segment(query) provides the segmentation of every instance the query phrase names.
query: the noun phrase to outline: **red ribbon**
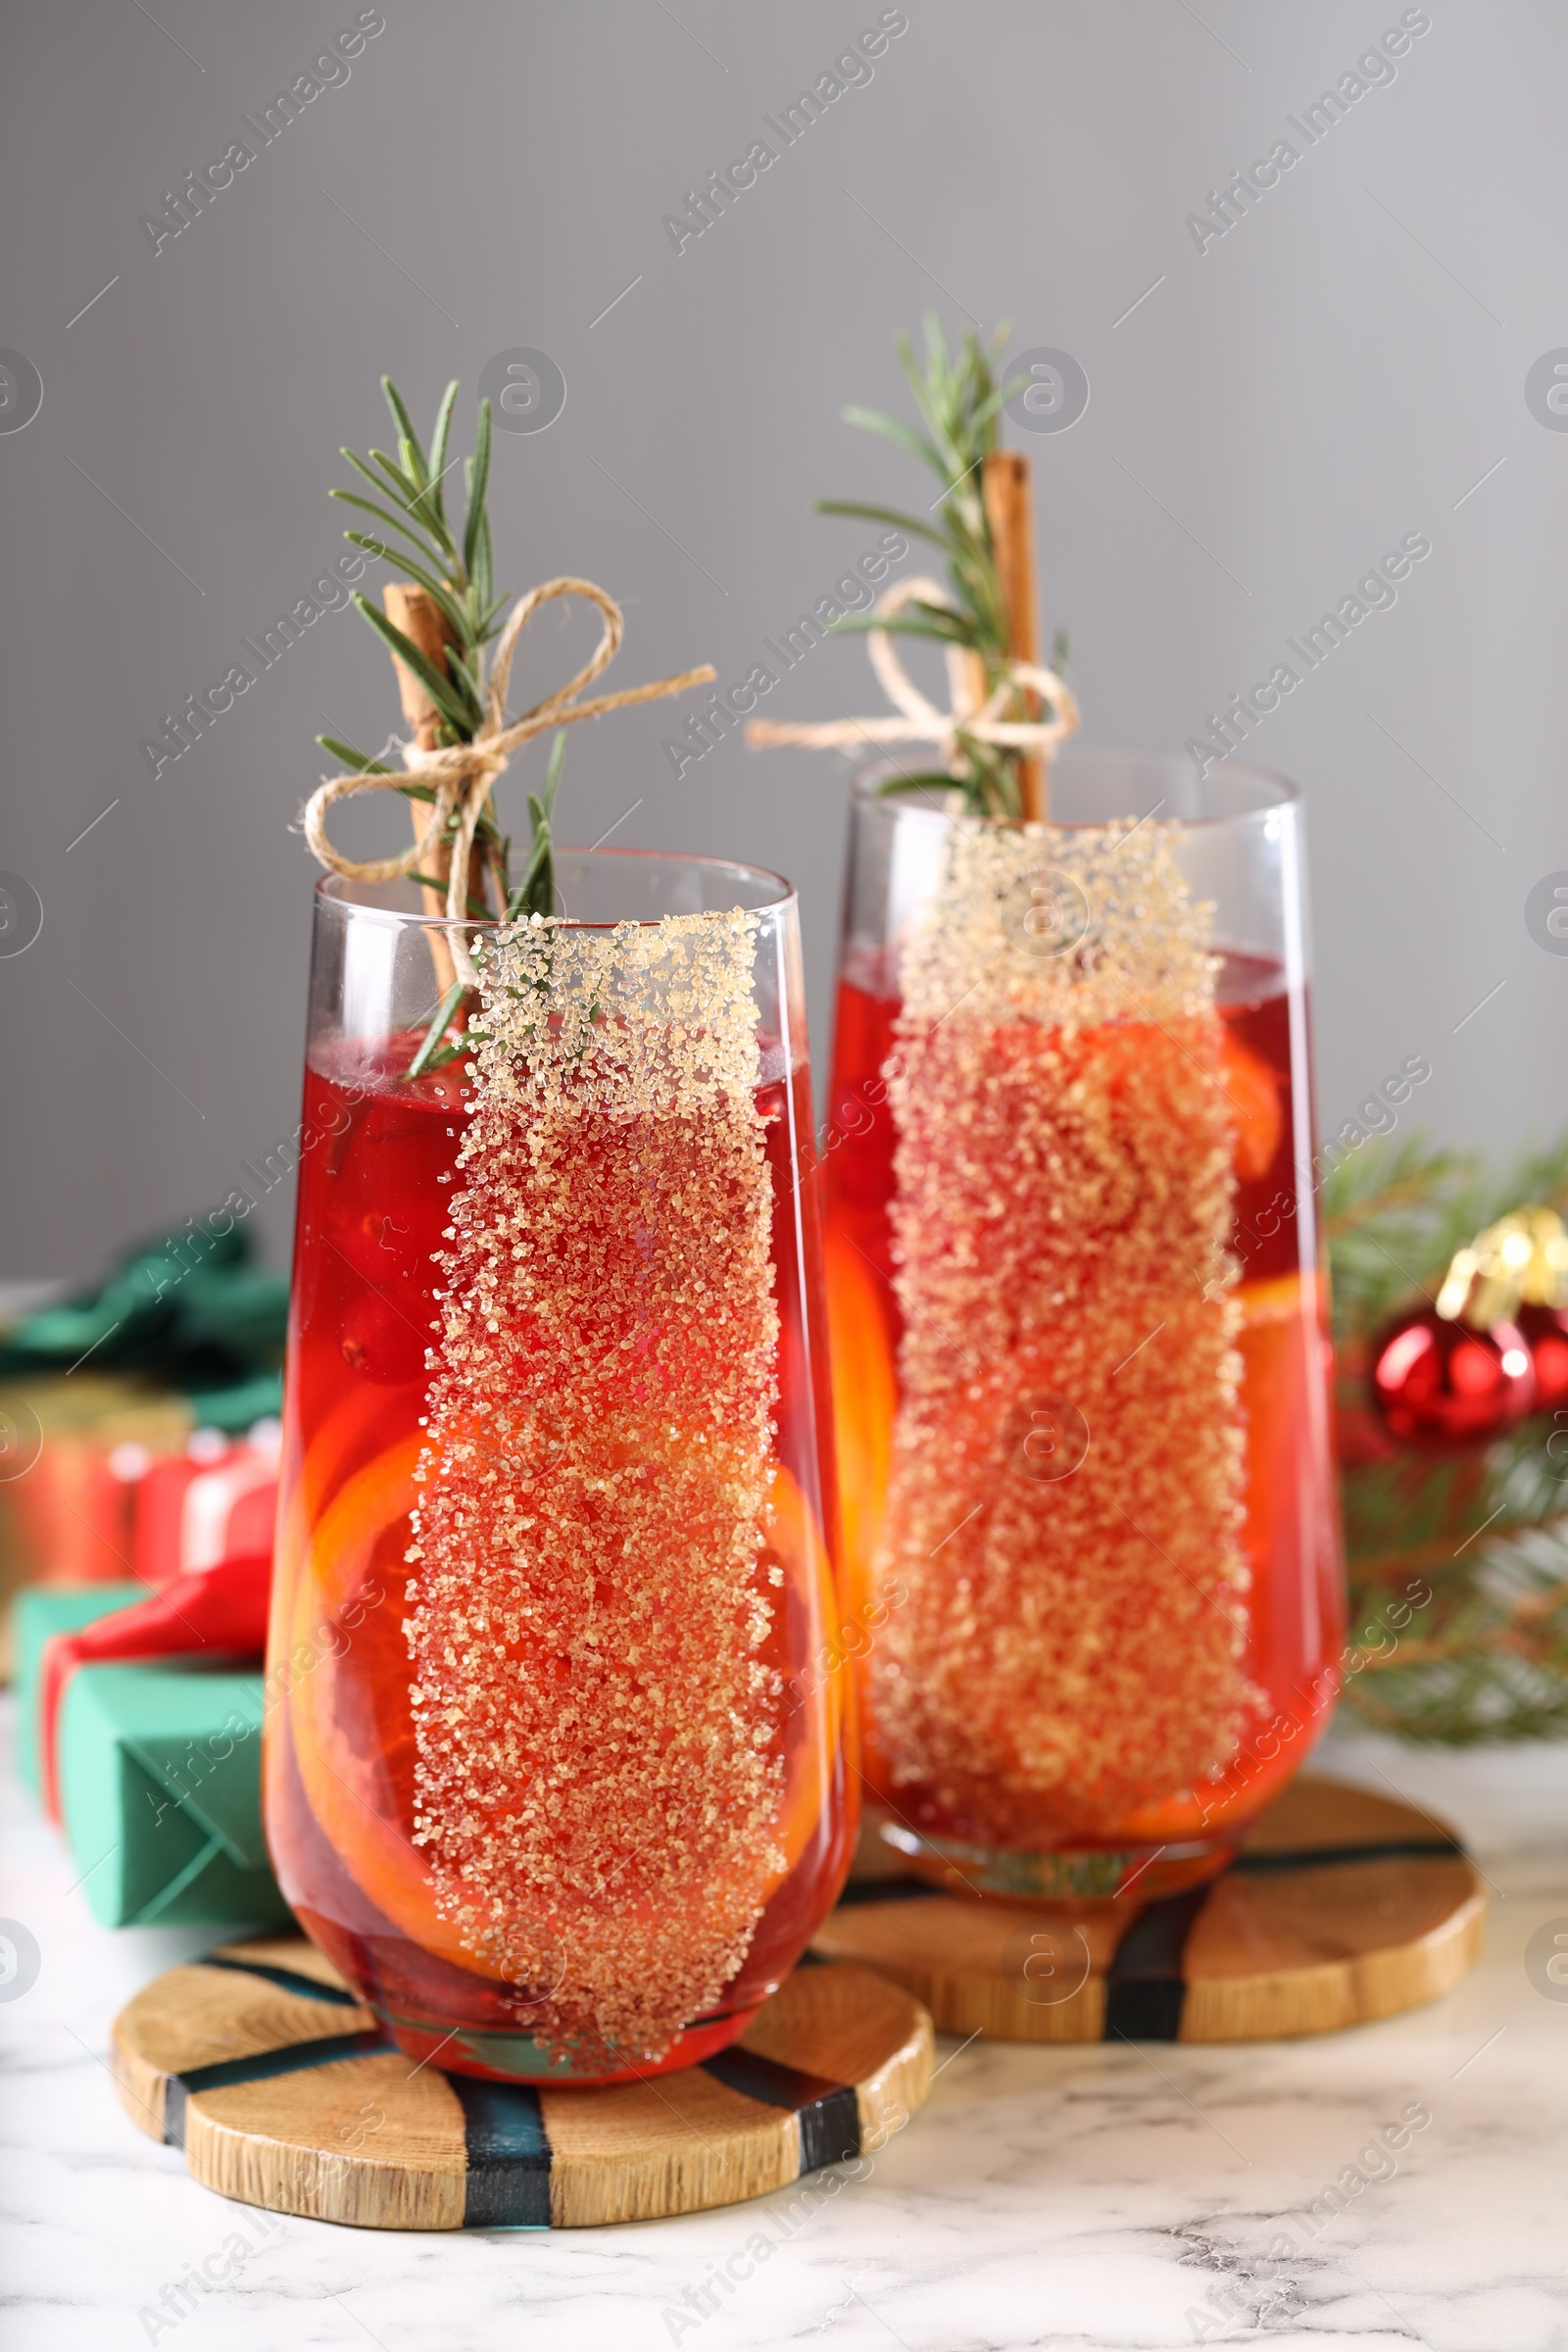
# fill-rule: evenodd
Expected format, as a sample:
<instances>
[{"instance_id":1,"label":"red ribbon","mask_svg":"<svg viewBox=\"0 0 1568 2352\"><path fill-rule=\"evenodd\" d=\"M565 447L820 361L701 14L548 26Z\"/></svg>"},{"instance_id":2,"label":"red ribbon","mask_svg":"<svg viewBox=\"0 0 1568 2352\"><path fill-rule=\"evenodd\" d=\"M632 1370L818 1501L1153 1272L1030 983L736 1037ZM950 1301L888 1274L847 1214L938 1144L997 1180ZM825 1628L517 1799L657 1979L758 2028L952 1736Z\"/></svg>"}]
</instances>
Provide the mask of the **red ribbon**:
<instances>
[{"instance_id":1,"label":"red ribbon","mask_svg":"<svg viewBox=\"0 0 1568 2352\"><path fill-rule=\"evenodd\" d=\"M182 1573L151 1597L113 1612L78 1632L54 1635L45 1647L40 1668L37 1719L41 1790L46 1813L57 1825L62 1819L59 1788L58 1731L66 1691L76 1670L84 1665L208 1652L214 1664L220 1657L259 1663L265 1651L271 1574L270 1552L233 1556L206 1569Z\"/></svg>"}]
</instances>

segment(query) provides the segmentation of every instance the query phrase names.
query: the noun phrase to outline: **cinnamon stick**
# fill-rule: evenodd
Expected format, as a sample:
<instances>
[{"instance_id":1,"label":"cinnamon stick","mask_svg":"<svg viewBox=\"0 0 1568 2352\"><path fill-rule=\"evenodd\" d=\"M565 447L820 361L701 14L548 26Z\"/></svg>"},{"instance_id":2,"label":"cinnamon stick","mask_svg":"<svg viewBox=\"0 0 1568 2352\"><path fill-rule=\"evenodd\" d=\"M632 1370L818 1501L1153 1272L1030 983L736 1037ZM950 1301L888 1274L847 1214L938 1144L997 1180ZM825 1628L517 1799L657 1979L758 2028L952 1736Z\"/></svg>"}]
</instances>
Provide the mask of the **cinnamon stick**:
<instances>
[{"instance_id":1,"label":"cinnamon stick","mask_svg":"<svg viewBox=\"0 0 1568 2352\"><path fill-rule=\"evenodd\" d=\"M449 621L430 593L417 585L388 582L382 595L387 617L416 645L436 669L447 675L447 647L452 640ZM408 665L394 654L393 659L405 720L415 731L420 749L435 749L440 715L421 682ZM423 827L416 806L415 828L416 835Z\"/></svg>"},{"instance_id":2,"label":"cinnamon stick","mask_svg":"<svg viewBox=\"0 0 1568 2352\"><path fill-rule=\"evenodd\" d=\"M1007 650L1012 659L1037 663L1040 658L1034 552L1030 460L1017 452L993 451L984 458L982 471L983 499L999 569L1008 622ZM1020 813L1025 822L1049 819L1049 780L1044 760L1037 754L1026 754L1019 761ZM1030 690L1021 696L1028 717L1039 717L1041 698Z\"/></svg>"},{"instance_id":3,"label":"cinnamon stick","mask_svg":"<svg viewBox=\"0 0 1568 2352\"><path fill-rule=\"evenodd\" d=\"M445 674L451 626L430 593L417 585L390 582L384 586L383 599L387 617ZM421 750L435 749L441 714L417 676L397 655L392 656L404 717ZM456 968L445 933L434 928L427 932L438 993L444 998L456 981ZM435 917L446 917L446 890L420 884L423 910ZM420 837L429 819L428 804L416 800L409 804L415 838ZM432 868L446 878L450 862L449 852L437 850Z\"/></svg>"},{"instance_id":4,"label":"cinnamon stick","mask_svg":"<svg viewBox=\"0 0 1568 2352\"><path fill-rule=\"evenodd\" d=\"M453 641L450 624L430 592L416 585L389 581L382 592L387 616L442 673L448 673L447 648ZM397 655L393 656L403 714L421 750L436 748L441 713L416 675ZM470 855L468 893L478 903L486 903L486 864L477 844ZM432 952L443 990L451 986L455 973L443 936L431 934ZM446 913L445 893L422 884L422 901L426 911L442 918ZM428 821L428 806L421 802L410 802L411 815L416 838L420 835Z\"/></svg>"}]
</instances>

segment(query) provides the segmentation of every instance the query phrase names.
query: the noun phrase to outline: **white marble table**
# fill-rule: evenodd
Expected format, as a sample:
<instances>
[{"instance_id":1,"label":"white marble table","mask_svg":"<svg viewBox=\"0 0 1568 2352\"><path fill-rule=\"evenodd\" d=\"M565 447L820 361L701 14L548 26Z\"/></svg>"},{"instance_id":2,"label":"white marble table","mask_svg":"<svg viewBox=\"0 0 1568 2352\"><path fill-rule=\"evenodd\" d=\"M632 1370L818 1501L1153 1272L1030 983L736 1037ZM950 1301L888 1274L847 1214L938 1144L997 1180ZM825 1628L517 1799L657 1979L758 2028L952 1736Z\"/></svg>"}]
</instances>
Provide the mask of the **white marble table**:
<instances>
[{"instance_id":1,"label":"white marble table","mask_svg":"<svg viewBox=\"0 0 1568 2352\"><path fill-rule=\"evenodd\" d=\"M1011 2347L1177 2347L1214 2340L1463 2352L1549 2352L1568 2345L1568 2006L1534 1988L1524 1964L1532 1933L1568 1913L1568 1749L1438 1757L1341 1736L1317 1765L1425 1802L1460 1823L1495 1890L1484 1964L1446 2003L1399 2020L1305 2042L1270 2046L1034 2049L945 2041L931 2102L904 2132L789 2231L790 2191L751 2206L602 2231L391 2234L287 2220L270 2227L190 2181L179 2154L141 2137L119 2107L104 2059L111 2017L131 1990L211 1940L200 1932L98 1931L52 1836L5 1777L6 1912L29 1925L43 1951L37 1984L0 2009L4 2074L4 2352L100 2352L177 2340L179 2352L314 2346L593 2352L696 2343L706 2352L821 2341L849 2352L999 2352ZM246 2254L174 2324L161 2298L244 2226ZM780 2242L727 2296L704 2287L762 2229ZM1411 2105L1432 2117L1395 2157L1361 2153ZM1358 2160L1367 2182L1339 2210L1306 2210Z\"/></svg>"}]
</instances>

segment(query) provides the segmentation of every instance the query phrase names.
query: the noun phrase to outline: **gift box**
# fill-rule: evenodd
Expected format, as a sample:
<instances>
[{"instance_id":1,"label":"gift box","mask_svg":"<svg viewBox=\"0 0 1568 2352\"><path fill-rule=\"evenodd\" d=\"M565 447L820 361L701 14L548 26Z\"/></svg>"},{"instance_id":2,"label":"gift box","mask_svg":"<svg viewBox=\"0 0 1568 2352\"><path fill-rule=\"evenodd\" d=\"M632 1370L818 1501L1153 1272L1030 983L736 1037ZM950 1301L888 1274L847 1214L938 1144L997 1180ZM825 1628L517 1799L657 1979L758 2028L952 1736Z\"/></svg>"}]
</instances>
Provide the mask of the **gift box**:
<instances>
[{"instance_id":1,"label":"gift box","mask_svg":"<svg viewBox=\"0 0 1568 2352\"><path fill-rule=\"evenodd\" d=\"M16 1610L23 1775L39 1791L43 1701L51 1686L56 1706L51 1756L59 1816L92 1914L104 1926L170 1924L235 1926L288 1917L270 1867L262 1832L260 1753L265 1692L260 1663L209 1665L194 1656L60 1666L71 1638L94 1627L109 1639L111 1612L137 1607L124 1626L146 1625L145 1612L165 1599L137 1584L74 1591L36 1588L21 1595ZM183 1583L178 1591L189 1614L191 1593Z\"/></svg>"},{"instance_id":2,"label":"gift box","mask_svg":"<svg viewBox=\"0 0 1568 2352\"><path fill-rule=\"evenodd\" d=\"M206 1569L228 1556L270 1550L275 1517L279 1425L274 1420L257 1423L243 1443L233 1445L215 1429L196 1430L181 1455L149 1462L140 1477L135 1499L133 1562L136 1574L153 1586L166 1584L175 1575Z\"/></svg>"},{"instance_id":3,"label":"gift box","mask_svg":"<svg viewBox=\"0 0 1568 2352\"><path fill-rule=\"evenodd\" d=\"M105 1665L85 1668L74 1677L64 1698L59 1736L61 1796L67 1838L92 1914L103 1926L168 1924L226 1926L286 1920L289 1915L268 1862L261 1818L262 1675L252 1670L207 1671L189 1662L171 1660L154 1665Z\"/></svg>"},{"instance_id":4,"label":"gift box","mask_svg":"<svg viewBox=\"0 0 1568 2352\"><path fill-rule=\"evenodd\" d=\"M227 1455L230 1442L217 1429L195 1430L180 1452L143 1462L138 1468L133 1514L133 1563L136 1573L153 1586L169 1581L180 1566L182 1524L185 1497L192 1485Z\"/></svg>"},{"instance_id":5,"label":"gift box","mask_svg":"<svg viewBox=\"0 0 1568 2352\"><path fill-rule=\"evenodd\" d=\"M219 1449L280 1406L280 1362L286 1317L287 1278L251 1264L249 1233L219 1215L125 1252L100 1287L26 1315L0 1335L0 1592L33 1581L117 1580L143 1569L134 1542L138 1488L162 1458L181 1455L193 1434L211 1433Z\"/></svg>"},{"instance_id":6,"label":"gift box","mask_svg":"<svg viewBox=\"0 0 1568 2352\"><path fill-rule=\"evenodd\" d=\"M18 1376L0 1382L0 1415L11 1434L12 1460L0 1489L0 1590L44 1579L66 1585L122 1580L133 1572L132 1513L137 1476L148 1461L182 1450L192 1428L192 1409L186 1398L152 1392L143 1380L83 1369L75 1374Z\"/></svg>"}]
</instances>

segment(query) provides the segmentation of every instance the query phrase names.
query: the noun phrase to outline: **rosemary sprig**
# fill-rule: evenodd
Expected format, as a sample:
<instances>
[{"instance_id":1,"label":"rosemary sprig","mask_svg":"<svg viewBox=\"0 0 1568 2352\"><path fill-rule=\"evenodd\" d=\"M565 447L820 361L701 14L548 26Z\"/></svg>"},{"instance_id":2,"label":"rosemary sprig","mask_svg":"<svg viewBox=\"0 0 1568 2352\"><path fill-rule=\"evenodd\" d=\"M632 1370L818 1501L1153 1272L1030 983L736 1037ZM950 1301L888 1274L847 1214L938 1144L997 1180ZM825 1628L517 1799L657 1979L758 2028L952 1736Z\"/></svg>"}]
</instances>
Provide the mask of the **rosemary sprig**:
<instances>
[{"instance_id":1,"label":"rosemary sprig","mask_svg":"<svg viewBox=\"0 0 1568 2352\"><path fill-rule=\"evenodd\" d=\"M532 833L530 856L521 883L509 892L508 913L511 920L537 913L547 916L554 911L553 825L554 809L567 741L564 728L555 733L542 796L528 795Z\"/></svg>"},{"instance_id":2,"label":"rosemary sprig","mask_svg":"<svg viewBox=\"0 0 1568 2352\"><path fill-rule=\"evenodd\" d=\"M466 513L460 529L447 488L458 460L447 457L459 384L450 381L439 405L427 457L403 398L388 376L380 381L396 431L397 456L372 447L367 459L346 448L341 452L375 497L337 487L329 495L374 519L386 536L350 528L344 536L359 549L382 560L434 600L447 628L443 668L362 593L352 599L366 621L419 682L437 714L436 745L471 742L484 719L487 679L486 649L499 630L509 592L495 593L488 494L492 423L490 402L479 401L473 454L463 461ZM527 862L520 883L511 880L511 844L488 802L479 817L474 844L482 871L494 877L507 919L555 910L552 818L564 751L564 729L556 735L542 795L529 795L531 833ZM466 990L454 983L440 1003L406 1075L413 1079L466 1051L471 1029L455 1043L446 1034L462 1017ZM401 779L394 768L331 735L316 741L354 774L393 777L407 798L428 804L435 798L429 787ZM416 874L415 881L444 893L459 833L455 814L435 852L443 871ZM495 920L498 912L469 890L465 901L470 919Z\"/></svg>"},{"instance_id":3,"label":"rosemary sprig","mask_svg":"<svg viewBox=\"0 0 1568 2352\"><path fill-rule=\"evenodd\" d=\"M842 412L847 422L880 434L930 467L943 489L924 518L861 501L818 501L817 512L887 523L937 548L948 562L949 597L943 604L920 598L884 622L871 612L846 616L833 625L844 632L877 627L965 650L983 664L988 696L1002 678L1008 652L1008 615L982 487L984 460L998 448L1001 411L1028 379L997 380L997 368L1011 327L1002 324L987 347L970 326L952 352L939 318L926 316L924 365L919 364L907 337L899 338L900 355L923 430L882 412L850 405ZM984 744L959 732L957 771L898 776L883 787L885 793L907 792L934 784L960 789L972 813L1014 819L1020 814L1019 750ZM1052 664L1061 672L1068 655L1065 631L1057 630Z\"/></svg>"},{"instance_id":4,"label":"rosemary sprig","mask_svg":"<svg viewBox=\"0 0 1568 2352\"><path fill-rule=\"evenodd\" d=\"M497 633L506 596L497 597L475 564L475 548L489 542L486 510L491 418L488 399L479 404L474 457L466 461L467 514L461 539L449 515L444 481L458 462L445 457L459 385L451 381L439 407L428 460L404 403L390 377L382 377L382 389L398 432L398 458L372 447L368 461L346 447L341 453L377 497L373 501L350 489L334 488L328 495L372 515L394 538L353 530L344 532L351 543L381 559L435 600L452 634L446 674L361 593L352 599L366 619L417 677L440 714L439 743L470 741L483 717L484 648ZM384 768L332 738L317 739L358 772L386 772Z\"/></svg>"},{"instance_id":5,"label":"rosemary sprig","mask_svg":"<svg viewBox=\"0 0 1568 2352\"><path fill-rule=\"evenodd\" d=\"M446 1041L446 1032L458 1016L466 991L462 981L454 981L439 1004L423 1038L405 1074L411 1080L418 1077L428 1069L441 1066L466 1048L463 1044Z\"/></svg>"}]
</instances>

